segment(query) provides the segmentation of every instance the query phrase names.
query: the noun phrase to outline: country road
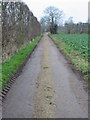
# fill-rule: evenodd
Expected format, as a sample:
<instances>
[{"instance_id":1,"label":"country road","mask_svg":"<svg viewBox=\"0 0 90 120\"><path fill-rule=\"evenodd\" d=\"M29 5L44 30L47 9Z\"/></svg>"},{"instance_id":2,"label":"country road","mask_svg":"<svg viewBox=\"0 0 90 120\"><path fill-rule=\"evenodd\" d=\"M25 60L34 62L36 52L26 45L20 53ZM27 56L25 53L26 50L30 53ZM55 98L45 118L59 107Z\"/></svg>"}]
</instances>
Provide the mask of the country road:
<instances>
[{"instance_id":1,"label":"country road","mask_svg":"<svg viewBox=\"0 0 90 120\"><path fill-rule=\"evenodd\" d=\"M3 118L88 118L88 93L84 90L82 82L72 70L69 65L68 62L60 52L50 38L45 34L31 56L27 63L23 69L21 74L20 75L15 81L7 95L3 103Z\"/></svg>"}]
</instances>

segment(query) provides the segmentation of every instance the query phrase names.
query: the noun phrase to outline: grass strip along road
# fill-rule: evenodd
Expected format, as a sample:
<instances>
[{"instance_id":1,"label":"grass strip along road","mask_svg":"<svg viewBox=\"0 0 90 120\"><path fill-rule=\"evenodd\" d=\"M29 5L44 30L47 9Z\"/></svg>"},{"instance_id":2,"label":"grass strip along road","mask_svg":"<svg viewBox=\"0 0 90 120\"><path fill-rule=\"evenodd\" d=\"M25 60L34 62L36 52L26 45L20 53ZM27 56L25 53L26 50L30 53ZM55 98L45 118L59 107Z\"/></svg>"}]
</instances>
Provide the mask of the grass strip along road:
<instances>
[{"instance_id":1,"label":"grass strip along road","mask_svg":"<svg viewBox=\"0 0 90 120\"><path fill-rule=\"evenodd\" d=\"M67 55L67 56L72 62L75 66L77 70L81 71L84 75L84 79L87 80L88 80L88 34L53 34L55 35L50 35L50 37L52 37L56 44L62 52L66 55Z\"/></svg>"},{"instance_id":2,"label":"grass strip along road","mask_svg":"<svg viewBox=\"0 0 90 120\"><path fill-rule=\"evenodd\" d=\"M11 58L2 63L2 90L7 83L9 78L17 71L20 66L24 61L26 57L30 54L39 41L41 37L39 37L41 36L37 37L34 41L29 44L28 43L26 47L21 49L18 53L14 54Z\"/></svg>"}]
</instances>

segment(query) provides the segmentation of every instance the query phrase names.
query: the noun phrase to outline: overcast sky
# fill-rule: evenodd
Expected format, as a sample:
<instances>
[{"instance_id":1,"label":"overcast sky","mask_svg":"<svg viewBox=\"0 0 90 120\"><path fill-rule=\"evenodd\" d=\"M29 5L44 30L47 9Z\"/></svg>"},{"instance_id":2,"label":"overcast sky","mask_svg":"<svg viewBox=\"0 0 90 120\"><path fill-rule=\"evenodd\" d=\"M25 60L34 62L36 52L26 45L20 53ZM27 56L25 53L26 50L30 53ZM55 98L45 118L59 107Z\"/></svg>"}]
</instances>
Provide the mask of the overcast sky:
<instances>
[{"instance_id":1,"label":"overcast sky","mask_svg":"<svg viewBox=\"0 0 90 120\"><path fill-rule=\"evenodd\" d=\"M88 4L89 0L23 0L28 6L33 13L38 19L39 21L42 15L43 17L43 11L46 7L50 6L54 6L58 8L64 12L65 14L64 20L66 20L70 17L72 16L74 19L73 19L76 23L81 21L82 22L86 22L88 19Z\"/></svg>"}]
</instances>

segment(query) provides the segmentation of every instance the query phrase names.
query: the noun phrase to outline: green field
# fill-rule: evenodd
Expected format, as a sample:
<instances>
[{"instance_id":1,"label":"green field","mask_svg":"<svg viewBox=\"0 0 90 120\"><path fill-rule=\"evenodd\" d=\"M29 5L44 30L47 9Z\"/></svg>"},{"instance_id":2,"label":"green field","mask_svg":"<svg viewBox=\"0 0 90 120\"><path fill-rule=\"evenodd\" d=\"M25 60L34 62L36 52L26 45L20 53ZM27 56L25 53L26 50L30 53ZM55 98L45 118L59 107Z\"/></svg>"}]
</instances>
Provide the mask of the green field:
<instances>
[{"instance_id":1,"label":"green field","mask_svg":"<svg viewBox=\"0 0 90 120\"><path fill-rule=\"evenodd\" d=\"M84 72L85 78L85 79L87 78L88 66L88 34L56 34L54 35L49 35L53 38L54 38L55 41L57 46L65 53L74 64L77 70L80 70L83 74Z\"/></svg>"},{"instance_id":2,"label":"green field","mask_svg":"<svg viewBox=\"0 0 90 120\"><path fill-rule=\"evenodd\" d=\"M77 51L79 55L85 59L86 61L88 58L88 34L60 34L56 35L52 35L59 39L63 41L72 49Z\"/></svg>"},{"instance_id":3,"label":"green field","mask_svg":"<svg viewBox=\"0 0 90 120\"><path fill-rule=\"evenodd\" d=\"M8 60L6 60L6 61L2 63L2 87L3 87L7 84L8 80L10 77L11 76L16 72L19 67L24 61L27 55L31 53L36 44L39 42L40 38L41 37L37 37L34 41L26 46L26 48L21 49L19 52L14 55Z\"/></svg>"}]
</instances>

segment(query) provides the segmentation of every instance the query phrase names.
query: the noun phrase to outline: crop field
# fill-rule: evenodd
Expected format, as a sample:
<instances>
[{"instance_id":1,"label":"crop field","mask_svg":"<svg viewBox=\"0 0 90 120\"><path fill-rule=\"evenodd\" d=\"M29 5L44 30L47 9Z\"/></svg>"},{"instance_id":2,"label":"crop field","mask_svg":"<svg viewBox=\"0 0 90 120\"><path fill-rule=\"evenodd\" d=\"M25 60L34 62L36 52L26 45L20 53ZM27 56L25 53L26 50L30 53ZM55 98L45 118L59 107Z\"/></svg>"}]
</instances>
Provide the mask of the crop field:
<instances>
[{"instance_id":1,"label":"crop field","mask_svg":"<svg viewBox=\"0 0 90 120\"><path fill-rule=\"evenodd\" d=\"M87 81L88 77L87 78L88 74L88 56L89 58L88 51L88 34L54 34L49 36L53 37L56 44L62 51L72 62L75 66L77 70L81 71L84 75L84 77Z\"/></svg>"},{"instance_id":2,"label":"crop field","mask_svg":"<svg viewBox=\"0 0 90 120\"><path fill-rule=\"evenodd\" d=\"M77 53L77 54L84 58L86 60L88 60L88 34L58 34L56 35L52 35L55 37L62 41L63 41L72 49L78 52Z\"/></svg>"}]
</instances>

